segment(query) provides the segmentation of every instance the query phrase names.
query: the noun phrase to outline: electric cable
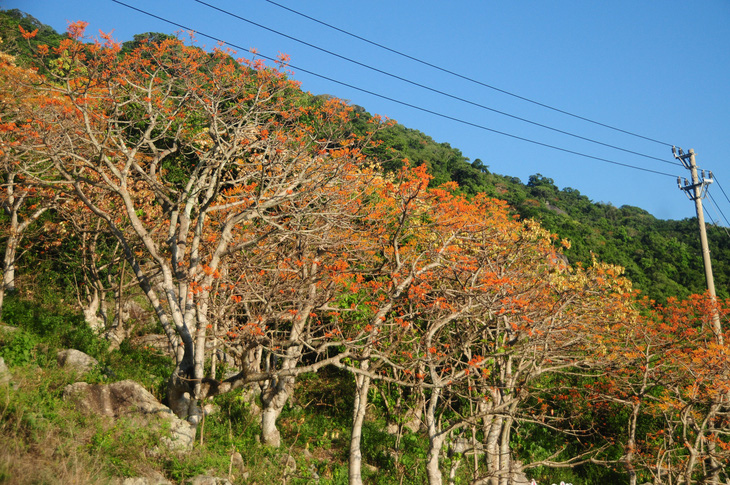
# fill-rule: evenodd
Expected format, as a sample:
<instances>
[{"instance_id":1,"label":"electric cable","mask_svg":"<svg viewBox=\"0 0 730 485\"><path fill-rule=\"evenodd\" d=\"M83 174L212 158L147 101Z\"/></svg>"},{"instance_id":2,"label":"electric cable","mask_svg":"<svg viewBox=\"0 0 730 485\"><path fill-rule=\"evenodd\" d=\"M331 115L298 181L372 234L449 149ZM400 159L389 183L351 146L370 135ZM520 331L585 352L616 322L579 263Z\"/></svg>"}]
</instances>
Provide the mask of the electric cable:
<instances>
[{"instance_id":1,"label":"electric cable","mask_svg":"<svg viewBox=\"0 0 730 485\"><path fill-rule=\"evenodd\" d=\"M726 201L728 201L728 203L730 203L730 199L724 189L721 185L715 174L713 174L713 177L714 181L725 197Z\"/></svg>"},{"instance_id":2,"label":"electric cable","mask_svg":"<svg viewBox=\"0 0 730 485\"><path fill-rule=\"evenodd\" d=\"M202 0L193 0L197 2L219 12L293 41L362 67L409 84L426 90L464 103L523 122L585 141L664 163L674 165L681 166L679 163L648 155L573 133L521 117L469 100L403 77L318 46L246 18L224 9L215 6Z\"/></svg>"},{"instance_id":3,"label":"electric cable","mask_svg":"<svg viewBox=\"0 0 730 485\"><path fill-rule=\"evenodd\" d=\"M494 86L445 68L439 66L381 44L335 26L278 3L272 0L264 0L269 3L277 6L290 12L357 39L418 63L473 83L504 94L553 111L612 130L666 146L672 146L672 144L606 124L548 105Z\"/></svg>"},{"instance_id":4,"label":"electric cable","mask_svg":"<svg viewBox=\"0 0 730 485\"><path fill-rule=\"evenodd\" d=\"M709 209L709 207L705 207L705 211L707 215L710 219L711 223L710 227L714 227L725 232L726 236L730 237L730 233L728 230L728 228L719 224L715 217L713 217ZM713 200L713 204L714 206L714 202ZM713 208L717 208L716 206Z\"/></svg>"},{"instance_id":5,"label":"electric cable","mask_svg":"<svg viewBox=\"0 0 730 485\"><path fill-rule=\"evenodd\" d=\"M718 211L725 223L725 229L727 233L727 226L730 226L730 223L729 223L727 218L724 213L715 200L711 193L711 192L708 191L707 193L715 209ZM717 223L714 225L718 225Z\"/></svg>"},{"instance_id":6,"label":"electric cable","mask_svg":"<svg viewBox=\"0 0 730 485\"><path fill-rule=\"evenodd\" d=\"M290 64L291 68L334 83L386 100L398 104L436 116L497 134L563 152L615 165L660 175L676 178L677 175L636 166L560 147L490 128L486 126L444 114L390 97L340 81L300 67ZM113 2L154 18L188 31L193 31L202 36L258 56L269 61L277 62L277 59L258 53L254 53L249 49L194 29L125 3L120 0L110 0Z\"/></svg>"}]
</instances>

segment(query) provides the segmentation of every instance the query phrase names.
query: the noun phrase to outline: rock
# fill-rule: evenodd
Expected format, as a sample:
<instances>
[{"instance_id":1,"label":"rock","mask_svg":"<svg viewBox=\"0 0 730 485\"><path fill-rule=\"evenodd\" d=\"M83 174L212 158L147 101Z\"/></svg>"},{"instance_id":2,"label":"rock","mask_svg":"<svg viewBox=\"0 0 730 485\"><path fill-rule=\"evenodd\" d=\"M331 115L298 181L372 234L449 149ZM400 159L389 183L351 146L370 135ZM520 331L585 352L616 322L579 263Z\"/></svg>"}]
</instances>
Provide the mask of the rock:
<instances>
[{"instance_id":1,"label":"rock","mask_svg":"<svg viewBox=\"0 0 730 485\"><path fill-rule=\"evenodd\" d=\"M187 422L176 417L168 407L160 403L155 397L139 384L130 380L106 384L96 384L92 385L84 382L78 382L64 387L64 398L75 403L78 409L83 412L114 418L125 417L139 420L145 425L161 424L160 421L169 423L169 436L163 437L160 441L169 449L175 451L190 451L193 445L196 430L194 426Z\"/></svg>"},{"instance_id":2,"label":"rock","mask_svg":"<svg viewBox=\"0 0 730 485\"><path fill-rule=\"evenodd\" d=\"M59 367L69 369L81 373L85 373L91 370L98 365L98 361L92 357L80 351L73 349L66 349L58 352L57 356L57 360Z\"/></svg>"},{"instance_id":3,"label":"rock","mask_svg":"<svg viewBox=\"0 0 730 485\"><path fill-rule=\"evenodd\" d=\"M232 467L234 467L240 470L244 470L244 462L242 456L239 452L234 452L231 456L231 461Z\"/></svg>"},{"instance_id":4,"label":"rock","mask_svg":"<svg viewBox=\"0 0 730 485\"><path fill-rule=\"evenodd\" d=\"M309 469L311 477L314 481L318 482L320 478L316 465L314 463L310 464Z\"/></svg>"},{"instance_id":5,"label":"rock","mask_svg":"<svg viewBox=\"0 0 730 485\"><path fill-rule=\"evenodd\" d=\"M295 472L297 468L297 464L295 459L289 454L285 454L280 458L280 462L284 469L286 474L289 474Z\"/></svg>"},{"instance_id":6,"label":"rock","mask_svg":"<svg viewBox=\"0 0 730 485\"><path fill-rule=\"evenodd\" d=\"M224 478L215 477L206 475L200 475L193 478L189 479L184 482L185 484L194 485L232 485L228 479Z\"/></svg>"},{"instance_id":7,"label":"rock","mask_svg":"<svg viewBox=\"0 0 730 485\"><path fill-rule=\"evenodd\" d=\"M450 443L448 452L448 456L452 456L455 454L463 454L468 451L474 451L471 440L466 439L468 438L459 437Z\"/></svg>"},{"instance_id":8,"label":"rock","mask_svg":"<svg viewBox=\"0 0 730 485\"><path fill-rule=\"evenodd\" d=\"M134 346L154 350L164 355L174 357L173 349L168 338L165 334L148 334L131 338L131 344Z\"/></svg>"},{"instance_id":9,"label":"rock","mask_svg":"<svg viewBox=\"0 0 730 485\"><path fill-rule=\"evenodd\" d=\"M517 485L530 485L530 481L525 474L523 470L523 465L520 460L513 458L512 461L512 472L510 476L510 483Z\"/></svg>"},{"instance_id":10,"label":"rock","mask_svg":"<svg viewBox=\"0 0 730 485\"><path fill-rule=\"evenodd\" d=\"M11 375L3 357L0 357L0 385L7 385L9 384Z\"/></svg>"},{"instance_id":11,"label":"rock","mask_svg":"<svg viewBox=\"0 0 730 485\"><path fill-rule=\"evenodd\" d=\"M173 483L166 479L164 476L157 472L153 472L151 477L143 477L127 478L122 481L122 485L173 485Z\"/></svg>"}]
</instances>

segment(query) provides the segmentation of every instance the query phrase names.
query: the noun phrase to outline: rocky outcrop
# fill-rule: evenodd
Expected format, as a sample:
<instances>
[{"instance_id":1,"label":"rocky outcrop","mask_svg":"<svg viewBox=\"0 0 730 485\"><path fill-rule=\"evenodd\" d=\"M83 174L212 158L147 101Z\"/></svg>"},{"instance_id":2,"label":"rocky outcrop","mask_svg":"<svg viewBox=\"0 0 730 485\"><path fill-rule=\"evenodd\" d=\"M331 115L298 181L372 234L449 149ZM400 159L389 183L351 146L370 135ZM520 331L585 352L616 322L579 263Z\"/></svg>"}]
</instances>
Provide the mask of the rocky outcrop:
<instances>
[{"instance_id":1,"label":"rocky outcrop","mask_svg":"<svg viewBox=\"0 0 730 485\"><path fill-rule=\"evenodd\" d=\"M192 449L196 431L195 427L186 421L177 418L170 409L159 402L155 397L139 384L130 380L106 384L91 384L80 382L68 385L64 390L64 398L75 403L79 410L86 413L115 418L124 417L139 421L145 426L157 426L160 431L164 428L169 429L169 436L165 436L160 440L167 448L176 451L188 451Z\"/></svg>"},{"instance_id":2,"label":"rocky outcrop","mask_svg":"<svg viewBox=\"0 0 730 485\"><path fill-rule=\"evenodd\" d=\"M57 362L60 368L64 368L75 371L81 374L88 372L98 365L98 361L92 357L80 351L73 349L66 349L58 352L57 357Z\"/></svg>"},{"instance_id":3,"label":"rocky outcrop","mask_svg":"<svg viewBox=\"0 0 730 485\"><path fill-rule=\"evenodd\" d=\"M145 334L145 335L133 337L130 340L131 344L136 347L152 349L164 355L174 357L173 349L167 336L163 334Z\"/></svg>"}]
</instances>

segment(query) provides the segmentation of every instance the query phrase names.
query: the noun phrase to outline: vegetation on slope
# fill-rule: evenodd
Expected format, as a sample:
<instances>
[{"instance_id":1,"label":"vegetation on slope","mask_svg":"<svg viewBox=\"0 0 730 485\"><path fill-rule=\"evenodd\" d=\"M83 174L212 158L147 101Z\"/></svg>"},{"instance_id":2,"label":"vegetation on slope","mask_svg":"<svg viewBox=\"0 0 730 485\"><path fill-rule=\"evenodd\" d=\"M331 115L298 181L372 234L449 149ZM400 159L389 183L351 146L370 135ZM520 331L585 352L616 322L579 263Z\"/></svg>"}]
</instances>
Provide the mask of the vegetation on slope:
<instances>
[{"instance_id":1,"label":"vegetation on slope","mask_svg":"<svg viewBox=\"0 0 730 485\"><path fill-rule=\"evenodd\" d=\"M469 163L457 151L397 125L386 125L334 99L306 97L280 70L255 63L236 65L224 52L207 53L160 34L144 34L122 49L110 42L80 43L83 24L75 23L56 49L39 44L45 78L2 58L3 202L7 212L5 277L23 252L26 267L2 287L34 299L30 306L13 294L2 318L23 328L5 341L1 353L20 376L35 363L52 374L51 343L82 348L102 359L114 374L152 369L127 343L137 334L164 332L176 360L159 360L164 377L153 384L177 415L199 425L201 451L212 436L219 470L224 449L249 446L249 458L274 475L282 446L300 453L308 467L285 479L311 479L316 472L335 484L346 481L441 483L448 469L454 481L481 480L504 484L514 480L517 458L535 478L635 484L652 476L717 483L727 477L728 442L726 301L717 308L700 295L659 305L637 299L619 267L597 261L584 249L605 246L616 237L628 245L639 233L614 234L617 215L598 209L574 190L559 191L549 179L533 175L527 185L492 174L482 162ZM34 398L9 392L2 422L20 450L31 443L18 404ZM574 235L573 257L586 263L567 266L550 225ZM55 318L42 315L45 287L64 296ZM197 402L208 399L231 410L206 424ZM129 457L111 454L106 473L130 476ZM603 217L591 233L575 221L590 211ZM188 475L155 459L154 464L176 481ZM515 219L505 203L488 195L508 198L524 217ZM58 321L69 305L83 309L84 317L74 314ZM90 328L103 332L115 350L109 350ZM332 407L326 421L311 403ZM674 291L672 273L657 291ZM43 285L33 282L40 268L47 268ZM345 429L321 434L325 422ZM256 420L242 403L261 408ZM374 474L364 463L388 468ZM97 459L76 450L73 458ZM379 164L390 173L383 175L372 169ZM60 391L47 391L55 404Z\"/></svg>"}]
</instances>

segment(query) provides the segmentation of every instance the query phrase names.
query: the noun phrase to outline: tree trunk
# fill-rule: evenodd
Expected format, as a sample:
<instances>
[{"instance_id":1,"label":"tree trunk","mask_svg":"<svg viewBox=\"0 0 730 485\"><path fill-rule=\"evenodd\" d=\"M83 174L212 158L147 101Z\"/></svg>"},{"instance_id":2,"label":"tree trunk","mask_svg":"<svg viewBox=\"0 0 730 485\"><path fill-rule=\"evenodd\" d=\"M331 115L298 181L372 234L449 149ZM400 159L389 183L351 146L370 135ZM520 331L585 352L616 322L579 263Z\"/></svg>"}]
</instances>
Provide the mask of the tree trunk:
<instances>
[{"instance_id":1,"label":"tree trunk","mask_svg":"<svg viewBox=\"0 0 730 485\"><path fill-rule=\"evenodd\" d=\"M629 434L627 442L626 463L629 476L629 485L637 485L637 476L633 462L636 446L636 435L637 423L640 405L640 401L632 405L632 410L629 427Z\"/></svg>"},{"instance_id":2,"label":"tree trunk","mask_svg":"<svg viewBox=\"0 0 730 485\"><path fill-rule=\"evenodd\" d=\"M362 428L366 414L368 399L368 393L371 381L369 377L355 374L356 387L353 414L349 455L349 485L362 485L362 452L361 448L362 432ZM364 361L361 366L366 371L369 367L369 361Z\"/></svg>"},{"instance_id":3,"label":"tree trunk","mask_svg":"<svg viewBox=\"0 0 730 485\"><path fill-rule=\"evenodd\" d=\"M1 314L6 292L12 292L15 288L15 262L19 241L19 237L17 236L15 227L12 227L6 243L5 253L3 261L3 272L2 283L0 287L0 316Z\"/></svg>"},{"instance_id":4,"label":"tree trunk","mask_svg":"<svg viewBox=\"0 0 730 485\"><path fill-rule=\"evenodd\" d=\"M439 428L439 424L436 417L436 411L439 397L442 389L437 387L432 389L431 395L425 410L425 418L429 436L429 447L427 455L426 468L429 485L442 485L443 479L440 468L440 455L446 435Z\"/></svg>"},{"instance_id":5,"label":"tree trunk","mask_svg":"<svg viewBox=\"0 0 730 485\"><path fill-rule=\"evenodd\" d=\"M439 434L429 438L429 449L427 455L427 460L426 464L427 476L429 485L442 485L443 481L442 474L440 468L440 454L446 435L444 434Z\"/></svg>"},{"instance_id":6,"label":"tree trunk","mask_svg":"<svg viewBox=\"0 0 730 485\"><path fill-rule=\"evenodd\" d=\"M263 405L261 426L262 428L262 443L269 446L278 447L281 445L281 437L276 422L293 391L295 379L294 377L282 377L275 380L273 385L262 393L262 401Z\"/></svg>"},{"instance_id":7,"label":"tree trunk","mask_svg":"<svg viewBox=\"0 0 730 485\"><path fill-rule=\"evenodd\" d=\"M277 429L276 422L286 404L293 392L295 381L295 377L287 376L273 379L265 385L261 395L263 407L262 412L262 442L268 446L277 447L281 446L281 439L279 430ZM281 366L281 370L291 369L295 368L301 355L301 346L293 346L287 349L287 354ZM271 372L275 371L276 364L270 362L267 367Z\"/></svg>"},{"instance_id":8,"label":"tree trunk","mask_svg":"<svg viewBox=\"0 0 730 485\"><path fill-rule=\"evenodd\" d=\"M91 294L89 299L83 307L83 313L85 321L94 332L98 334L104 329L104 321L98 314L101 307L101 302L99 290L94 287L89 290Z\"/></svg>"},{"instance_id":9,"label":"tree trunk","mask_svg":"<svg viewBox=\"0 0 730 485\"><path fill-rule=\"evenodd\" d=\"M499 438L501 433L503 418L499 416L487 415L485 418L484 433L485 431L485 448L488 474L489 474L488 485L498 485L498 479L500 468L500 464L499 459L500 455L499 446Z\"/></svg>"},{"instance_id":10,"label":"tree trunk","mask_svg":"<svg viewBox=\"0 0 730 485\"><path fill-rule=\"evenodd\" d=\"M512 421L511 418L503 418L501 425L501 430L499 448L499 485L509 485L512 481L513 473L511 463L511 454L510 445L511 425Z\"/></svg>"}]
</instances>

